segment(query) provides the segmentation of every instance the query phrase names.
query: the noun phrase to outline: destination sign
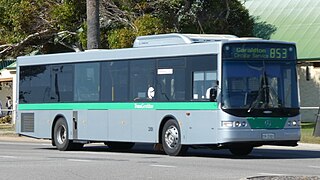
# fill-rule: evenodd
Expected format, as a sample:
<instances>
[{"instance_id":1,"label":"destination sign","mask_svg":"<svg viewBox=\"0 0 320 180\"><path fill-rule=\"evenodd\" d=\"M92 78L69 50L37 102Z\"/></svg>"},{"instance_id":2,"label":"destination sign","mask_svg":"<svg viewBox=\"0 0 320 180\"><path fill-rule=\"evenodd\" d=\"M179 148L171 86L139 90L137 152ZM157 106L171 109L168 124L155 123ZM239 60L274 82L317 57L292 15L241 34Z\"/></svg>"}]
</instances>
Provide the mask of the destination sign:
<instances>
[{"instance_id":1,"label":"destination sign","mask_svg":"<svg viewBox=\"0 0 320 180\"><path fill-rule=\"evenodd\" d=\"M232 43L228 44L223 45L223 53L222 57L225 59L247 59L264 60L268 59L279 60L295 60L296 58L295 46L294 45L286 44L264 43Z\"/></svg>"}]
</instances>

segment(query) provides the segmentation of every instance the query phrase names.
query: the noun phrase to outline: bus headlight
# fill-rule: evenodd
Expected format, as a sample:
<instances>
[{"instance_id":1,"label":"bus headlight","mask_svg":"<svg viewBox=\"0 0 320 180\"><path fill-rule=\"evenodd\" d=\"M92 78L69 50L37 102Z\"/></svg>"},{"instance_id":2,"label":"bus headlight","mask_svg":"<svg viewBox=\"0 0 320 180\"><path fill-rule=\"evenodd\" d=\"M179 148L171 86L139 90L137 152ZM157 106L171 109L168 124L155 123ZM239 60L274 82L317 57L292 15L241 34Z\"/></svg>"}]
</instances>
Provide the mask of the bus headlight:
<instances>
[{"instance_id":1,"label":"bus headlight","mask_svg":"<svg viewBox=\"0 0 320 180\"><path fill-rule=\"evenodd\" d=\"M299 125L299 121L294 120L292 121L288 121L287 124L289 126L298 126Z\"/></svg>"},{"instance_id":2,"label":"bus headlight","mask_svg":"<svg viewBox=\"0 0 320 180\"><path fill-rule=\"evenodd\" d=\"M221 124L222 127L230 128L233 127L245 127L247 126L247 122L245 121L242 122L238 121L222 121Z\"/></svg>"},{"instance_id":3,"label":"bus headlight","mask_svg":"<svg viewBox=\"0 0 320 180\"><path fill-rule=\"evenodd\" d=\"M233 122L231 121L222 121L222 125L221 123L222 127L233 127Z\"/></svg>"},{"instance_id":4,"label":"bus headlight","mask_svg":"<svg viewBox=\"0 0 320 180\"><path fill-rule=\"evenodd\" d=\"M295 126L297 126L298 122L297 124L297 121L292 121L292 125Z\"/></svg>"}]
</instances>

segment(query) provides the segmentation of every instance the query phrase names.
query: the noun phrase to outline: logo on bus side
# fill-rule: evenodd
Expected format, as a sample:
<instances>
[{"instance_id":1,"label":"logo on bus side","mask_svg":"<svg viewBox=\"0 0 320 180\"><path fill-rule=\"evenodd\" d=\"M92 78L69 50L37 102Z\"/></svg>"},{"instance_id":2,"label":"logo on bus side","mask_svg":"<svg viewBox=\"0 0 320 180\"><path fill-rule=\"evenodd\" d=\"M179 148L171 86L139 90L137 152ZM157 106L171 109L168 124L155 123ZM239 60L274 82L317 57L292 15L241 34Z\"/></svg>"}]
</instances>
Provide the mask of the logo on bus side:
<instances>
[{"instance_id":1,"label":"logo on bus side","mask_svg":"<svg viewBox=\"0 0 320 180\"><path fill-rule=\"evenodd\" d=\"M265 122L265 126L268 127L268 128L272 126L272 124L270 120L266 120Z\"/></svg>"},{"instance_id":2,"label":"logo on bus side","mask_svg":"<svg viewBox=\"0 0 320 180\"><path fill-rule=\"evenodd\" d=\"M135 109L153 109L154 107L155 106L151 104L139 103L135 103L134 106Z\"/></svg>"}]
</instances>

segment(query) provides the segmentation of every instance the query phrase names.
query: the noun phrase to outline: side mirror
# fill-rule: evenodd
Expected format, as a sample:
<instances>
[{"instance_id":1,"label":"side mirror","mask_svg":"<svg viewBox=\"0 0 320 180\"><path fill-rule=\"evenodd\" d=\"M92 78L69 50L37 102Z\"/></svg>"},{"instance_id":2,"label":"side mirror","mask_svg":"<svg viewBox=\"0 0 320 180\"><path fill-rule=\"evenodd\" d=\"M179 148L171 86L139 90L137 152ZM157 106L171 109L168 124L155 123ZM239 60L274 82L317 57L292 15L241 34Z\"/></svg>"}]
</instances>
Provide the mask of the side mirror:
<instances>
[{"instance_id":1,"label":"side mirror","mask_svg":"<svg viewBox=\"0 0 320 180\"><path fill-rule=\"evenodd\" d=\"M210 87L210 91L209 100L212 102L216 102L217 100L217 91L218 93L217 89L218 91L219 81L217 80L214 81L214 85L211 89Z\"/></svg>"},{"instance_id":2,"label":"side mirror","mask_svg":"<svg viewBox=\"0 0 320 180\"><path fill-rule=\"evenodd\" d=\"M309 81L311 80L311 75L310 70L308 65L306 68L306 80Z\"/></svg>"},{"instance_id":3,"label":"side mirror","mask_svg":"<svg viewBox=\"0 0 320 180\"><path fill-rule=\"evenodd\" d=\"M210 89L210 94L209 98L210 102L216 102L217 100L217 88L215 87L211 88Z\"/></svg>"}]
</instances>

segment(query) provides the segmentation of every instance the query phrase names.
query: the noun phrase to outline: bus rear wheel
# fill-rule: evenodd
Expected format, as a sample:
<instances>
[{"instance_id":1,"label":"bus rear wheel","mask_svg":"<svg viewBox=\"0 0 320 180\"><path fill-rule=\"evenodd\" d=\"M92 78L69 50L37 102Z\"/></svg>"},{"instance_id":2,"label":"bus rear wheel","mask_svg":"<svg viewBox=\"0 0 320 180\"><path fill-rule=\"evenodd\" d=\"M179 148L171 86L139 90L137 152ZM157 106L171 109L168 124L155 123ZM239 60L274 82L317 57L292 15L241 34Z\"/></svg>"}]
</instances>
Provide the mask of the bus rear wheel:
<instances>
[{"instance_id":1,"label":"bus rear wheel","mask_svg":"<svg viewBox=\"0 0 320 180\"><path fill-rule=\"evenodd\" d=\"M68 128L66 120L63 118L59 118L55 124L54 128L54 132L53 139L54 143L58 150L62 151L73 150L77 150L82 148L83 146L83 144L77 143L73 143L70 139L69 141L68 132Z\"/></svg>"},{"instance_id":2,"label":"bus rear wheel","mask_svg":"<svg viewBox=\"0 0 320 180\"><path fill-rule=\"evenodd\" d=\"M249 145L233 145L229 147L229 150L233 155L238 156L245 156L251 153L253 149L253 146Z\"/></svg>"},{"instance_id":3,"label":"bus rear wheel","mask_svg":"<svg viewBox=\"0 0 320 180\"><path fill-rule=\"evenodd\" d=\"M163 149L167 155L174 156L181 155L185 154L188 148L188 146L182 145L181 142L181 133L180 128L176 120L170 119L164 125L162 132L162 143Z\"/></svg>"}]
</instances>

